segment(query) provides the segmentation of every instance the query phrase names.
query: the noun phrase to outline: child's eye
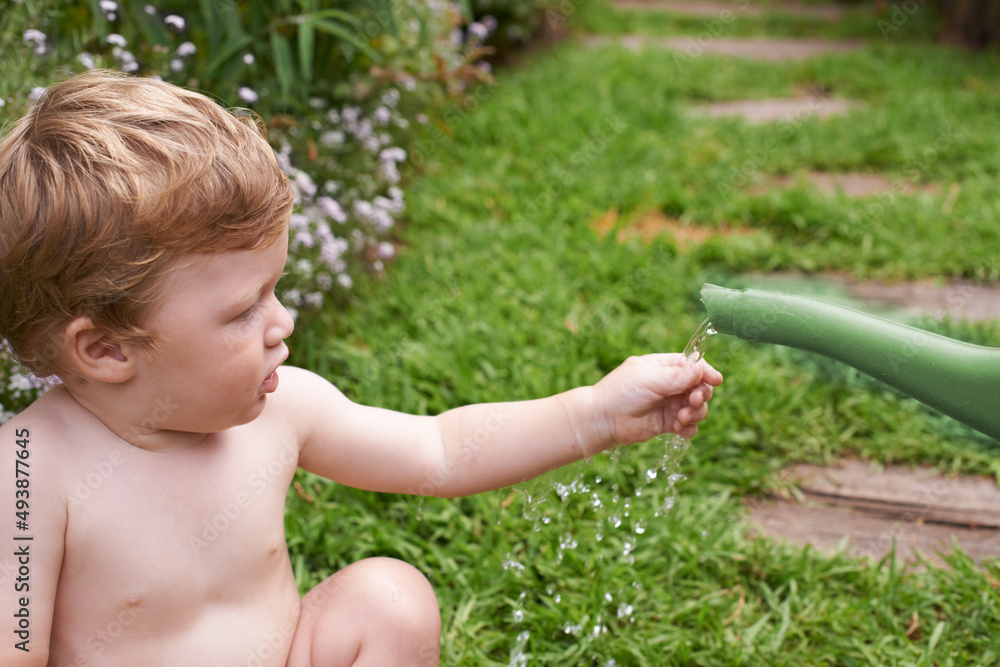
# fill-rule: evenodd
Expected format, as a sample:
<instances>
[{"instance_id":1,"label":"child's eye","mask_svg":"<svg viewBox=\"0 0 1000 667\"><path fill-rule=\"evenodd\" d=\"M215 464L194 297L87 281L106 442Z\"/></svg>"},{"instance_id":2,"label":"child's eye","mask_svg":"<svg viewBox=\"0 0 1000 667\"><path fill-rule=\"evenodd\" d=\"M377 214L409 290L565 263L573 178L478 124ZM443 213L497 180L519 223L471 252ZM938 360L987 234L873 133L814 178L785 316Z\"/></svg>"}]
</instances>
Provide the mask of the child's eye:
<instances>
[{"instance_id":1,"label":"child's eye","mask_svg":"<svg viewBox=\"0 0 1000 667\"><path fill-rule=\"evenodd\" d=\"M251 319L258 309L258 305L256 303L235 318L238 320L243 321Z\"/></svg>"}]
</instances>

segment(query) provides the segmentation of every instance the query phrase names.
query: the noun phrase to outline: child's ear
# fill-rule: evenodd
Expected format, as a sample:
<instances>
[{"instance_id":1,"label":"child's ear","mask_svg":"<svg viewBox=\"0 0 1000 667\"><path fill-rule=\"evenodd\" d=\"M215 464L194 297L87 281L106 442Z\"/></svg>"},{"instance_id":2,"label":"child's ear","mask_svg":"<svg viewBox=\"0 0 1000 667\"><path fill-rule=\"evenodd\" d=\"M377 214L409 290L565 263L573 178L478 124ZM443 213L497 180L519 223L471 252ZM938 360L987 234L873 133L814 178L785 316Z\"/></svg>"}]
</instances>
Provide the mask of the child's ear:
<instances>
[{"instance_id":1,"label":"child's ear","mask_svg":"<svg viewBox=\"0 0 1000 667\"><path fill-rule=\"evenodd\" d=\"M109 383L121 383L132 377L135 369L132 346L124 346L96 327L88 316L79 316L68 325L65 331L65 351L72 366L88 379Z\"/></svg>"}]
</instances>

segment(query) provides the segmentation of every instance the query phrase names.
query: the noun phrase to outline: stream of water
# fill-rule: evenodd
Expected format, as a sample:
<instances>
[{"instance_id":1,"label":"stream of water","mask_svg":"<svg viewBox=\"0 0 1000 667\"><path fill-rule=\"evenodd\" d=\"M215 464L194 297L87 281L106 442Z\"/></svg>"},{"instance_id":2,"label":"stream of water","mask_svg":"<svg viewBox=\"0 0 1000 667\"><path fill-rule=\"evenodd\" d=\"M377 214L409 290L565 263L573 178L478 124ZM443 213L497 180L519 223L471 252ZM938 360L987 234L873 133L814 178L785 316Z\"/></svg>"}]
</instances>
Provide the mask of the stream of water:
<instances>
[{"instance_id":1,"label":"stream of water","mask_svg":"<svg viewBox=\"0 0 1000 667\"><path fill-rule=\"evenodd\" d=\"M671 433L655 438L663 446L663 454L657 465L649 467L640 463L649 459L648 446L618 447L609 453L613 469L637 469L631 480L612 481L592 475L593 460L587 460L556 471L524 485L518 489L523 497L523 517L532 522L536 532L553 529L563 531L562 524L566 511L573 513L568 520L576 532L561 532L555 560L561 563L565 554L577 548L582 540L592 538L599 542L615 532L622 540L621 560L632 565L637 542L648 529L650 521L663 520L675 505L677 485L687 479L680 471L683 458L691 442ZM513 612L513 621L525 628L517 636L510 654L509 667L522 667L528 664L529 655L527 648L530 637L530 620L522 605L528 592L523 589ZM640 582L606 591L602 596L612 609L617 601L616 619L632 622L636 608L630 601L641 588ZM597 638L608 631L606 620L598 615L578 623L567 622L562 630L585 641ZM695 361L702 358L714 332L706 319L694 333L682 353ZM529 559L529 553L518 557L509 552L504 559L504 568L520 575ZM546 589L552 604L558 605L561 600L554 584Z\"/></svg>"}]
</instances>

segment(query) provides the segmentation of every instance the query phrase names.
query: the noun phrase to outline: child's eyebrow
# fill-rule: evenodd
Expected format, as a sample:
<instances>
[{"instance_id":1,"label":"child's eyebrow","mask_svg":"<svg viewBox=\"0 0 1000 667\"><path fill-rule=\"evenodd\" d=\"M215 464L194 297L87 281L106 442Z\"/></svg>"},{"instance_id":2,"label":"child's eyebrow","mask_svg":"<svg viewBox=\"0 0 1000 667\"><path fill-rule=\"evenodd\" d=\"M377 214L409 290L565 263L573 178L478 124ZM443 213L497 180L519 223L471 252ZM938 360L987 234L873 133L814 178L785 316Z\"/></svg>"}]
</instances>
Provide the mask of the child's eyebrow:
<instances>
[{"instance_id":1,"label":"child's eyebrow","mask_svg":"<svg viewBox=\"0 0 1000 667\"><path fill-rule=\"evenodd\" d=\"M244 307L249 303L256 300L262 291L266 283L262 284L255 282L248 287L232 292L223 305L223 310L228 310L232 308Z\"/></svg>"}]
</instances>

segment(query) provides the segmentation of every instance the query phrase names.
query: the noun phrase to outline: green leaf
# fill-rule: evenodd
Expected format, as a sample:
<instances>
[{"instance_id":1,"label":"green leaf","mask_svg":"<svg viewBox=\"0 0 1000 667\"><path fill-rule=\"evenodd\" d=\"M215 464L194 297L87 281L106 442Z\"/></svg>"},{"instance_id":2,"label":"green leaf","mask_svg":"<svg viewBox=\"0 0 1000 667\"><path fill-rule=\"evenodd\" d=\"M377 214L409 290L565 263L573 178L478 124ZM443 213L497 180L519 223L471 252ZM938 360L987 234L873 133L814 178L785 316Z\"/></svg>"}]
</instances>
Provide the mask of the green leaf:
<instances>
[{"instance_id":1,"label":"green leaf","mask_svg":"<svg viewBox=\"0 0 1000 667\"><path fill-rule=\"evenodd\" d=\"M356 15L343 10L333 9L327 9L315 12L310 15L310 19L339 19L343 22L358 26L362 25L362 19Z\"/></svg>"},{"instance_id":2,"label":"green leaf","mask_svg":"<svg viewBox=\"0 0 1000 667\"><path fill-rule=\"evenodd\" d=\"M298 34L299 65L304 80L308 82L312 80L313 63L315 48L315 27L313 23L309 22L304 22L299 25Z\"/></svg>"},{"instance_id":3,"label":"green leaf","mask_svg":"<svg viewBox=\"0 0 1000 667\"><path fill-rule=\"evenodd\" d=\"M293 86L295 82L295 68L291 48L287 39L277 32L272 32L270 42L276 72L281 92L286 101L290 99Z\"/></svg>"},{"instance_id":4,"label":"green leaf","mask_svg":"<svg viewBox=\"0 0 1000 667\"><path fill-rule=\"evenodd\" d=\"M381 61L382 57L379 53L372 49L369 44L359 38L348 30L346 26L330 21L322 20L318 20L314 22L316 28L333 36L337 37L343 41L348 43L355 48L363 52L375 61Z\"/></svg>"},{"instance_id":5,"label":"green leaf","mask_svg":"<svg viewBox=\"0 0 1000 667\"><path fill-rule=\"evenodd\" d=\"M210 77L215 75L220 70L237 54L252 45L254 39L249 35L244 35L224 46L208 64L205 69L206 75Z\"/></svg>"}]
</instances>

